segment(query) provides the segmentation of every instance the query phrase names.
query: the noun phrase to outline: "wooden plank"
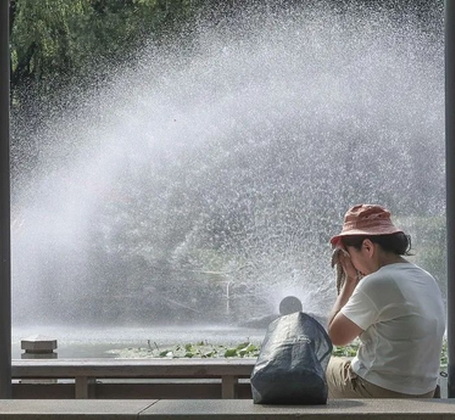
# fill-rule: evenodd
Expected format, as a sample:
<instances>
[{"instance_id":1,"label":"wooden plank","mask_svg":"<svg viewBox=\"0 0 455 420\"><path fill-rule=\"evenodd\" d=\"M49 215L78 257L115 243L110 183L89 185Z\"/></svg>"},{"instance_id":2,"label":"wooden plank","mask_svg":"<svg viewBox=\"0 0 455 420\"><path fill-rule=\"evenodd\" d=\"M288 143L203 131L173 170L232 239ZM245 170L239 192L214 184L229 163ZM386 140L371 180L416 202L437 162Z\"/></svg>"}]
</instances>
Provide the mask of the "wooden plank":
<instances>
[{"instance_id":1,"label":"wooden plank","mask_svg":"<svg viewBox=\"0 0 455 420\"><path fill-rule=\"evenodd\" d=\"M222 395L221 386L221 380L215 379L142 379L137 382L133 379L105 379L97 380L95 384L89 386L89 395L90 399L160 399L220 399ZM74 382L65 381L52 384L33 384L13 383L13 399L75 399L75 386ZM250 383L239 382L235 389L237 399L252 399Z\"/></svg>"},{"instance_id":2,"label":"wooden plank","mask_svg":"<svg viewBox=\"0 0 455 420\"><path fill-rule=\"evenodd\" d=\"M12 367L12 378L74 378L78 376L83 376L101 378L220 378L224 376L235 376L239 378L249 378L256 359L209 359L205 360L183 359L89 359L59 359L49 360L40 359L36 360L13 360Z\"/></svg>"}]
</instances>

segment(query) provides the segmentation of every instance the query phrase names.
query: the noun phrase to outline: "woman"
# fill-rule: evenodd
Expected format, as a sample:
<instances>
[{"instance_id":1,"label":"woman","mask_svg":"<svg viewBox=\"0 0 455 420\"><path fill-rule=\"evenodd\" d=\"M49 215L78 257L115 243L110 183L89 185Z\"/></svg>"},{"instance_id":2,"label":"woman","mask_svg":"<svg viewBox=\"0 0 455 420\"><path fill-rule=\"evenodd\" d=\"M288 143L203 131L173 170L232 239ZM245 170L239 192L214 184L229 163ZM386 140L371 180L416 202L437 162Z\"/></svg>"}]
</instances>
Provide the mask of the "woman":
<instances>
[{"instance_id":1,"label":"woman","mask_svg":"<svg viewBox=\"0 0 455 420\"><path fill-rule=\"evenodd\" d=\"M331 238L330 242L334 248L341 248L339 259L345 273L345 280L329 317L328 333L334 345L346 345L358 337L360 341L358 352L352 361L345 358L331 357L326 373L330 398L431 398L434 394L437 384L443 335L445 330L445 311L440 291L434 278L427 272L403 258L410 248L408 237L391 222L390 212L381 206L362 204L353 207L346 213L341 233Z\"/></svg>"}]
</instances>

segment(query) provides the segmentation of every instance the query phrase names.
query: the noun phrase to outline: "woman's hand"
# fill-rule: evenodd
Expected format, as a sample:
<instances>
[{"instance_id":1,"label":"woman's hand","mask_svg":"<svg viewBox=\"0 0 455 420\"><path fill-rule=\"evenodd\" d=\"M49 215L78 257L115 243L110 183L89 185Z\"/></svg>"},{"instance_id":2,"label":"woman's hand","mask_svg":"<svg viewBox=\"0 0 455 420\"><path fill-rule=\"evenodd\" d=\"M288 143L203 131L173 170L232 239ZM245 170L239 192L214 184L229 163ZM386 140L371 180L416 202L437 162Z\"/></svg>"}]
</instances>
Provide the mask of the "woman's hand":
<instances>
[{"instance_id":1,"label":"woman's hand","mask_svg":"<svg viewBox=\"0 0 455 420\"><path fill-rule=\"evenodd\" d=\"M354 266L351 259L349 254L344 248L340 250L338 258L341 265L345 274L346 282L357 284L360 279L360 274Z\"/></svg>"}]
</instances>

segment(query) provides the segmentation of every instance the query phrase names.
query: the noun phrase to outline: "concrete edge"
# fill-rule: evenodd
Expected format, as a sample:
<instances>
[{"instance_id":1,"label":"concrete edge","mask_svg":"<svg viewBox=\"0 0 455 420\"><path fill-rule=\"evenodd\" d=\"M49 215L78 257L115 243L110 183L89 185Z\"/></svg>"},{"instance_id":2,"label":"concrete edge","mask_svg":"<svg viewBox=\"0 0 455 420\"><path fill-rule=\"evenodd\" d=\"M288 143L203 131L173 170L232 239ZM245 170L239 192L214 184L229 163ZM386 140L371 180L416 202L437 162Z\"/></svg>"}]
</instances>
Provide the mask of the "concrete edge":
<instances>
[{"instance_id":1,"label":"concrete edge","mask_svg":"<svg viewBox=\"0 0 455 420\"><path fill-rule=\"evenodd\" d=\"M403 419L422 420L455 420L455 399L412 399L408 400L376 399L329 400L327 405L307 406L255 405L252 400L206 400L0 400L0 420L73 420L77 419L92 420L197 420L213 419L220 420L297 420L319 420L323 419L344 420L368 418L370 420L399 420Z\"/></svg>"}]
</instances>

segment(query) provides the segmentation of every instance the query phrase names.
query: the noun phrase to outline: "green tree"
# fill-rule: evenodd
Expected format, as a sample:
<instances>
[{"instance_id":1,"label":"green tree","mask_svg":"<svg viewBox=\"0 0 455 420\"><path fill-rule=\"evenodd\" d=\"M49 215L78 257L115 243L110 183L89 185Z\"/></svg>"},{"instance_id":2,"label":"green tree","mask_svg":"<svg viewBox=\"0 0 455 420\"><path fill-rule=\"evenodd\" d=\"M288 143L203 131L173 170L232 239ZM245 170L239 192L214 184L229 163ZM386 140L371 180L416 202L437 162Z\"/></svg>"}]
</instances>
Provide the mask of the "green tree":
<instances>
[{"instance_id":1,"label":"green tree","mask_svg":"<svg viewBox=\"0 0 455 420\"><path fill-rule=\"evenodd\" d=\"M23 174L34 167L40 148L39 144L30 144L30 134L38 129L53 115L78 106L85 92L93 93L99 87L105 86L115 76L117 67L129 65L140 48L150 42L170 43L180 31L188 31L193 25L187 24L199 11L201 0L10 0L11 52L11 107L13 123L12 132L12 154L13 176L18 173Z\"/></svg>"},{"instance_id":2,"label":"green tree","mask_svg":"<svg viewBox=\"0 0 455 420\"><path fill-rule=\"evenodd\" d=\"M194 12L196 2L189 0L101 0L43 0L38 2L33 0L11 0L11 78L13 95L23 87L32 88L42 95L48 94L70 82L77 83L85 80L92 80L94 68L98 74L107 74L106 63L120 63L126 61L135 50L151 39L165 39L172 36Z\"/></svg>"}]
</instances>

